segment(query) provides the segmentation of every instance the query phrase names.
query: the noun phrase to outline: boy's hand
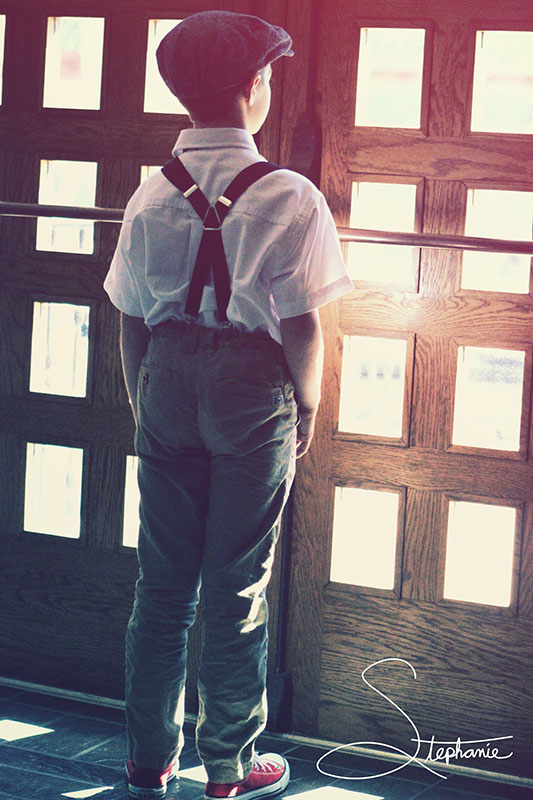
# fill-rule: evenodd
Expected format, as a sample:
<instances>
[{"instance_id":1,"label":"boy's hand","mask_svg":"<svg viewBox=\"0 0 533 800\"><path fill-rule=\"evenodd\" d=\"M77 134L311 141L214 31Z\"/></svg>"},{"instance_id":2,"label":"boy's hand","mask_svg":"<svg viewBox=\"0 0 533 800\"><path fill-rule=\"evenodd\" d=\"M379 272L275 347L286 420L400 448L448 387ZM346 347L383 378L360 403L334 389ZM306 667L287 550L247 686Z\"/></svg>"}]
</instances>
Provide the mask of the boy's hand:
<instances>
[{"instance_id":1,"label":"boy's hand","mask_svg":"<svg viewBox=\"0 0 533 800\"><path fill-rule=\"evenodd\" d=\"M319 314L316 309L300 316L280 320L281 339L285 356L294 384L300 420L297 426L297 444L296 457L300 458L308 451L314 432L316 416L320 400L323 353L323 345Z\"/></svg>"},{"instance_id":2,"label":"boy's hand","mask_svg":"<svg viewBox=\"0 0 533 800\"><path fill-rule=\"evenodd\" d=\"M308 410L299 408L299 421L297 425L297 439L296 458L302 457L309 449L314 433L317 410Z\"/></svg>"}]
</instances>

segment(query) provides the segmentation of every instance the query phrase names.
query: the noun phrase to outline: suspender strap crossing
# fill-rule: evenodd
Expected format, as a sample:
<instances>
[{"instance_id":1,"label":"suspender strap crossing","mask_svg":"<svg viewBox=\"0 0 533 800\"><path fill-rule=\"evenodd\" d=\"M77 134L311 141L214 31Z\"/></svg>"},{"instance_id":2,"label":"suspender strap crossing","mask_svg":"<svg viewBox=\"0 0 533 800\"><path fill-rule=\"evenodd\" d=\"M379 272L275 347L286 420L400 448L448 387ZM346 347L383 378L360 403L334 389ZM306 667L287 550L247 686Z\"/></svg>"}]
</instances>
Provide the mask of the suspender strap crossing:
<instances>
[{"instance_id":1,"label":"suspender strap crossing","mask_svg":"<svg viewBox=\"0 0 533 800\"><path fill-rule=\"evenodd\" d=\"M233 205L248 188L259 179L280 167L269 162L257 162L247 167L237 175L214 204L210 205L204 195L178 157L175 157L162 168L163 175L183 194L203 222L203 232L198 251L186 301L185 314L187 321L194 322L198 317L203 291L212 273L218 312L218 319L221 324L229 325L226 313L231 294L231 282L222 240L221 227L224 220Z\"/></svg>"}]
</instances>

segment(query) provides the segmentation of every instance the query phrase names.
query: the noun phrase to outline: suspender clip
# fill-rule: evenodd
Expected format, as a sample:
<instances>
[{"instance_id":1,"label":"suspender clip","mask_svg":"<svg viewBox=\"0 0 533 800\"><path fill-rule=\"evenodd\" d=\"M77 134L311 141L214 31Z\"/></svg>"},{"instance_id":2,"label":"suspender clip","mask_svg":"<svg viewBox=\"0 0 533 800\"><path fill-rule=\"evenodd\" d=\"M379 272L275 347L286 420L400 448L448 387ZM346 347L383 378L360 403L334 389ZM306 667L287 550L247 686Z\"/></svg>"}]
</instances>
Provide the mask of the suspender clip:
<instances>
[{"instance_id":1,"label":"suspender clip","mask_svg":"<svg viewBox=\"0 0 533 800\"><path fill-rule=\"evenodd\" d=\"M203 220L203 230L221 230L222 221L220 218L218 211L215 205L209 207L207 211Z\"/></svg>"}]
</instances>

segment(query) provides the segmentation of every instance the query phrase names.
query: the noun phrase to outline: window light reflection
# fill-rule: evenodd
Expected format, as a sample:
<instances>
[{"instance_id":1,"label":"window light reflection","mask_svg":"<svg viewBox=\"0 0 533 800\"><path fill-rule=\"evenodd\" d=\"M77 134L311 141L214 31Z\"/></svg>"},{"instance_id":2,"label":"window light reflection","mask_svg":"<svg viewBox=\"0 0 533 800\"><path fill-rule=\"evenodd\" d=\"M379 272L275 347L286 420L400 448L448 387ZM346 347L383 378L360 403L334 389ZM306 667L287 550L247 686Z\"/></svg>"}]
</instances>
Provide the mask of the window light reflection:
<instances>
[{"instance_id":1,"label":"window light reflection","mask_svg":"<svg viewBox=\"0 0 533 800\"><path fill-rule=\"evenodd\" d=\"M91 109L96 110L100 108L100 102L104 29L104 19L89 17L48 17L48 23L45 68L43 106L50 108Z\"/></svg>"},{"instance_id":2,"label":"window light reflection","mask_svg":"<svg viewBox=\"0 0 533 800\"><path fill-rule=\"evenodd\" d=\"M139 528L139 509L140 495L137 481L138 463L138 457L129 455L126 458L126 470L124 500L123 538L122 542L123 546L137 548Z\"/></svg>"},{"instance_id":3,"label":"window light reflection","mask_svg":"<svg viewBox=\"0 0 533 800\"><path fill-rule=\"evenodd\" d=\"M355 124L361 126L419 128L421 123L421 102L425 30L412 28L397 29L389 28L362 28L360 36L360 45L357 78L356 109Z\"/></svg>"},{"instance_id":4,"label":"window light reflection","mask_svg":"<svg viewBox=\"0 0 533 800\"><path fill-rule=\"evenodd\" d=\"M352 188L350 219L350 226L354 228L411 232L415 229L416 185L396 183L354 182ZM350 242L348 246L348 254L347 265L352 277L356 280L403 285L414 285L417 265L418 250L400 245L386 245Z\"/></svg>"},{"instance_id":5,"label":"window light reflection","mask_svg":"<svg viewBox=\"0 0 533 800\"><path fill-rule=\"evenodd\" d=\"M353 784L350 785L350 790L329 785L321 786L315 789L291 794L290 787L290 783L288 789L284 792L284 797L294 800L393 800L392 797L382 795L376 792L371 793L360 791L356 791L352 789Z\"/></svg>"},{"instance_id":6,"label":"window light reflection","mask_svg":"<svg viewBox=\"0 0 533 800\"><path fill-rule=\"evenodd\" d=\"M387 589L392 589L394 585L395 564L398 521L399 493L348 487L336 487L330 580L342 583Z\"/></svg>"},{"instance_id":7,"label":"window light reflection","mask_svg":"<svg viewBox=\"0 0 533 800\"><path fill-rule=\"evenodd\" d=\"M100 794L104 792L109 791L115 788L114 786L103 786L99 787L74 791L70 792L66 792L61 794L62 797L71 798L78 800L87 800Z\"/></svg>"},{"instance_id":8,"label":"window light reflection","mask_svg":"<svg viewBox=\"0 0 533 800\"><path fill-rule=\"evenodd\" d=\"M444 594L445 598L505 607L509 606L511 599L513 551L516 522L516 508L463 501L450 501L446 556Z\"/></svg>"},{"instance_id":9,"label":"window light reflection","mask_svg":"<svg viewBox=\"0 0 533 800\"><path fill-rule=\"evenodd\" d=\"M533 133L533 31L477 31L473 84L472 117L471 130L478 131L504 133L529 134Z\"/></svg>"},{"instance_id":10,"label":"window light reflection","mask_svg":"<svg viewBox=\"0 0 533 800\"><path fill-rule=\"evenodd\" d=\"M97 166L94 162L57 160L42 160L41 164L38 203L65 206L94 206L96 194ZM65 218L38 218L37 229L36 250L91 254L94 250L94 222Z\"/></svg>"},{"instance_id":11,"label":"window light reflection","mask_svg":"<svg viewBox=\"0 0 533 800\"><path fill-rule=\"evenodd\" d=\"M146 59L145 94L144 101L144 112L179 114L187 114L186 109L172 93L166 85L159 72L156 57L156 50L164 36L172 30L182 20L176 19L153 19L149 21L148 40Z\"/></svg>"},{"instance_id":12,"label":"window light reflection","mask_svg":"<svg viewBox=\"0 0 533 800\"><path fill-rule=\"evenodd\" d=\"M182 770L181 769L179 774L180 780L185 779L204 784L207 780L207 775L205 769L202 764L198 766L186 769Z\"/></svg>"},{"instance_id":13,"label":"window light reflection","mask_svg":"<svg viewBox=\"0 0 533 800\"><path fill-rule=\"evenodd\" d=\"M491 237L513 240L527 240L532 237L533 221L533 192L501 190L468 189L465 229L466 236ZM531 256L518 254L488 253L465 251L463 255L462 280L462 287L468 289L520 293L529 293L530 286Z\"/></svg>"},{"instance_id":14,"label":"window light reflection","mask_svg":"<svg viewBox=\"0 0 533 800\"><path fill-rule=\"evenodd\" d=\"M142 183L149 177L161 171L161 166L155 165L141 165L141 173L140 182Z\"/></svg>"},{"instance_id":15,"label":"window light reflection","mask_svg":"<svg viewBox=\"0 0 533 800\"><path fill-rule=\"evenodd\" d=\"M67 303L47 303L35 302L34 307L31 352L30 379L30 391L34 392L79 397L86 396L88 355L89 313L91 309L87 306L78 306Z\"/></svg>"},{"instance_id":16,"label":"window light reflection","mask_svg":"<svg viewBox=\"0 0 533 800\"><path fill-rule=\"evenodd\" d=\"M3 718L0 722L0 740L4 740L10 742L22 739L54 732L54 729L44 727Z\"/></svg>"},{"instance_id":17,"label":"window light reflection","mask_svg":"<svg viewBox=\"0 0 533 800\"><path fill-rule=\"evenodd\" d=\"M518 451L520 446L521 419L525 352L509 350L466 346L458 348L458 358L452 443L458 445L513 451Z\"/></svg>"},{"instance_id":18,"label":"window light reflection","mask_svg":"<svg viewBox=\"0 0 533 800\"><path fill-rule=\"evenodd\" d=\"M31 532L76 539L80 537L80 519L83 453L83 449L44 444L28 443L27 448L24 517L24 530Z\"/></svg>"},{"instance_id":19,"label":"window light reflection","mask_svg":"<svg viewBox=\"0 0 533 800\"><path fill-rule=\"evenodd\" d=\"M402 434L407 341L403 339L394 339L360 336L344 336L339 419L339 431L395 438L400 438Z\"/></svg>"},{"instance_id":20,"label":"window light reflection","mask_svg":"<svg viewBox=\"0 0 533 800\"><path fill-rule=\"evenodd\" d=\"M0 14L0 104L2 103L3 89L3 66L4 60L5 38L6 18L6 14Z\"/></svg>"}]
</instances>

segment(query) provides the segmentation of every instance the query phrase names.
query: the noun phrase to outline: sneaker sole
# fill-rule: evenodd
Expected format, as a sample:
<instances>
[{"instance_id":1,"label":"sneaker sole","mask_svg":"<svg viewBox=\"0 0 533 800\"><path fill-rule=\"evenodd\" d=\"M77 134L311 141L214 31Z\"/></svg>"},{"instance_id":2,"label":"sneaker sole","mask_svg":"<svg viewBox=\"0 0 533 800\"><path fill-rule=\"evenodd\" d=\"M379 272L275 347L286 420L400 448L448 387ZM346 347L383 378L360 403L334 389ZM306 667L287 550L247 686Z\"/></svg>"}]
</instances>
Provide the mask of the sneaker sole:
<instances>
[{"instance_id":1,"label":"sneaker sole","mask_svg":"<svg viewBox=\"0 0 533 800\"><path fill-rule=\"evenodd\" d=\"M128 791L129 797L135 800L152 800L155 798L164 798L166 794L168 786L178 778L177 772L171 774L168 779L165 787L152 788L138 787L128 782Z\"/></svg>"},{"instance_id":2,"label":"sneaker sole","mask_svg":"<svg viewBox=\"0 0 533 800\"><path fill-rule=\"evenodd\" d=\"M286 769L282 777L276 782L270 785L240 794L232 795L237 800L253 800L253 798L274 796L283 792L286 788L290 779L290 767L285 758ZM204 794L204 800L229 800L229 798L220 797Z\"/></svg>"},{"instance_id":3,"label":"sneaker sole","mask_svg":"<svg viewBox=\"0 0 533 800\"><path fill-rule=\"evenodd\" d=\"M136 800L152 800L155 798L164 798L167 790L166 787L154 788L143 788L128 784L128 792L129 798L133 798Z\"/></svg>"}]
</instances>

